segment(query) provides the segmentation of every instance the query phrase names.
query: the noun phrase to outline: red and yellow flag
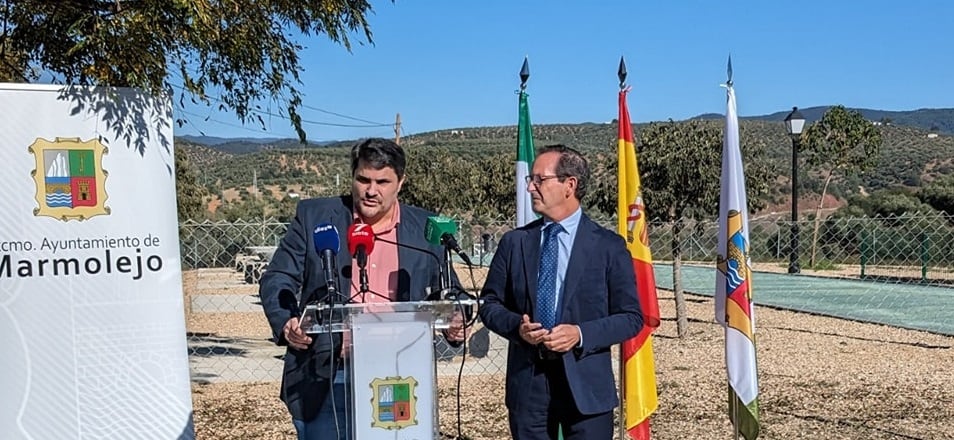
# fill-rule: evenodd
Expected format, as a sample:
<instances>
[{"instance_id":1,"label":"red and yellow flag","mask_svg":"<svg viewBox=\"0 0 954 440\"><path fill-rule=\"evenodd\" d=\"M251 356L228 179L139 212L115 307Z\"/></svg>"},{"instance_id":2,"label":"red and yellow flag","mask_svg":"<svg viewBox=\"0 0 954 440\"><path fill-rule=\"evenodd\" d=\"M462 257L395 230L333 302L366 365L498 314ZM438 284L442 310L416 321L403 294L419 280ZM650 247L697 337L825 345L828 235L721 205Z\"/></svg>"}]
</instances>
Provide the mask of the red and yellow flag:
<instances>
[{"instance_id":1,"label":"red and yellow flag","mask_svg":"<svg viewBox=\"0 0 954 440\"><path fill-rule=\"evenodd\" d=\"M625 426L630 438L640 440L650 438L649 416L657 409L657 394L652 343L652 332L660 325L660 320L652 260L648 239L647 220L641 189L633 131L626 102L627 88L619 92L618 180L618 232L626 241L628 249L632 257L636 275L637 290L644 319L643 327L636 336L622 344L623 376L622 380Z\"/></svg>"}]
</instances>

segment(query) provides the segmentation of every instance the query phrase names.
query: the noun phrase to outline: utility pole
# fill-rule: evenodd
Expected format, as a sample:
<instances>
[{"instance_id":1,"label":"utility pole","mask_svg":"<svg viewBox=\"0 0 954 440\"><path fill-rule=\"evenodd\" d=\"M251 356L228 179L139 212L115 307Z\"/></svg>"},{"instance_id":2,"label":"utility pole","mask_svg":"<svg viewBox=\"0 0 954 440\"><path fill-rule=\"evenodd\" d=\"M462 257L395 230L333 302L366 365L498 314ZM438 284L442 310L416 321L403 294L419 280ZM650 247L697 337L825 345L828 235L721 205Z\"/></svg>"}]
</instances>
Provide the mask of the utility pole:
<instances>
[{"instance_id":1,"label":"utility pole","mask_svg":"<svg viewBox=\"0 0 954 440\"><path fill-rule=\"evenodd\" d=\"M396 116L395 125L394 123L395 143L399 145L400 145L401 122L401 118L400 113L397 113Z\"/></svg>"}]
</instances>

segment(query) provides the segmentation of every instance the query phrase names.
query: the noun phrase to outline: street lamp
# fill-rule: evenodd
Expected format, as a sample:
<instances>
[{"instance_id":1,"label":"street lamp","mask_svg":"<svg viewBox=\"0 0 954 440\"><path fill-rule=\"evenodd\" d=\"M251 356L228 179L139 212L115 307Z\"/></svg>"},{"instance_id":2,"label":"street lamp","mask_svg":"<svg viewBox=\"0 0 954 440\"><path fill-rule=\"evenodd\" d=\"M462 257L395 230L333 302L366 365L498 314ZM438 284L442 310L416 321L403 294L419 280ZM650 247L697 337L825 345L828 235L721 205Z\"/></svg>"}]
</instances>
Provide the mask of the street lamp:
<instances>
[{"instance_id":1,"label":"street lamp","mask_svg":"<svg viewBox=\"0 0 954 440\"><path fill-rule=\"evenodd\" d=\"M799 112L797 107L793 107L792 112L787 115L784 120L788 133L792 139L792 172L791 176L792 202L791 214L792 222L791 226L790 259L788 273L795 274L800 272L798 260L798 235L799 231L797 201L798 203L798 152L800 143L800 139L805 121L803 115Z\"/></svg>"}]
</instances>

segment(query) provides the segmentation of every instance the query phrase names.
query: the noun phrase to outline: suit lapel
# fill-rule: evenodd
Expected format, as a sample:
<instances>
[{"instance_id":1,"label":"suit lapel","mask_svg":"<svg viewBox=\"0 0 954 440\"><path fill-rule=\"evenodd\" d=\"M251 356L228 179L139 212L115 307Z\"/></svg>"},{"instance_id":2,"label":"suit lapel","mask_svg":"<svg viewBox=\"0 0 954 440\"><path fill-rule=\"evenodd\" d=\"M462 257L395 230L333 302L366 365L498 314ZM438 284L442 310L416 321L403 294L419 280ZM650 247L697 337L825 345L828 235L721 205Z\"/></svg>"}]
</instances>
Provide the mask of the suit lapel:
<instances>
[{"instance_id":1,"label":"suit lapel","mask_svg":"<svg viewBox=\"0 0 954 440\"><path fill-rule=\"evenodd\" d=\"M411 297L411 284L410 275L405 268L410 268L417 267L417 259L422 257L421 252L402 246L397 246L398 260L398 285L396 295L397 301L410 301ZM395 240L400 243L406 243L413 246L422 247L421 243L413 241L416 236L412 230L413 224L410 212L401 205L401 221L397 224ZM429 276L429 274L420 273L413 276L421 277Z\"/></svg>"},{"instance_id":2,"label":"suit lapel","mask_svg":"<svg viewBox=\"0 0 954 440\"><path fill-rule=\"evenodd\" d=\"M328 221L334 224L338 231L340 244L338 253L336 257L340 294L344 296L334 299L337 301L343 301L345 297L351 297L351 279L350 272L342 269L352 266L352 257L349 252L347 239L348 229L353 221L353 216L350 204L350 198L342 198L342 205L335 207L329 215Z\"/></svg>"},{"instance_id":3,"label":"suit lapel","mask_svg":"<svg viewBox=\"0 0 954 440\"><path fill-rule=\"evenodd\" d=\"M569 262L567 268L566 276L564 280L563 293L560 305L562 312L560 316L564 316L573 297L577 292L578 285L584 271L587 267L588 260L595 254L596 243L593 232L596 225L583 214L580 220Z\"/></svg>"},{"instance_id":4,"label":"suit lapel","mask_svg":"<svg viewBox=\"0 0 954 440\"><path fill-rule=\"evenodd\" d=\"M540 243L542 220L539 224L527 231L521 243L525 276L528 300L531 307L527 312L532 314L536 307L536 300L537 282L540 259Z\"/></svg>"}]
</instances>

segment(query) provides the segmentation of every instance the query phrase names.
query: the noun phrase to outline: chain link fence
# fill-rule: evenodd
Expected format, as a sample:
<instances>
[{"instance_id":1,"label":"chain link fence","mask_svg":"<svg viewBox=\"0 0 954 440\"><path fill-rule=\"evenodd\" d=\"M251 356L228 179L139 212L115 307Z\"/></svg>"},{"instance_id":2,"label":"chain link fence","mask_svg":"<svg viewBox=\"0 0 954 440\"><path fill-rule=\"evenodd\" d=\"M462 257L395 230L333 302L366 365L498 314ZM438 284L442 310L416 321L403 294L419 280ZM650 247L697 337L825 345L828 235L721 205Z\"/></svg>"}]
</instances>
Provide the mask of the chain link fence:
<instances>
[{"instance_id":1,"label":"chain link fence","mask_svg":"<svg viewBox=\"0 0 954 440\"><path fill-rule=\"evenodd\" d=\"M777 220L751 220L749 229L750 257L757 271L774 272L786 272L794 258L801 272L821 276L922 284L927 285L954 285L954 216L943 214L913 214L886 217L829 218L816 223L810 220L796 222ZM675 252L680 252L683 263L713 266L717 258L718 222L681 221L673 223L655 223L650 226L650 241L655 262L667 263L673 261Z\"/></svg>"},{"instance_id":2,"label":"chain link fence","mask_svg":"<svg viewBox=\"0 0 954 440\"><path fill-rule=\"evenodd\" d=\"M237 222L186 222L180 225L183 276L192 377L195 383L238 382L276 382L280 380L283 348L274 345L258 298L258 280L288 225L267 218ZM893 217L829 218L816 224L812 221L792 222L768 219L750 220L750 255L757 271L785 273L794 254L803 276L820 281L809 285L817 301L824 301L825 279L836 278L865 281L853 309L871 307L865 296L883 298L885 284L911 284L954 288L954 216L913 214ZM717 257L718 223L686 220L672 223L655 223L650 226L650 241L657 272L679 255L684 265L713 269ZM442 380L457 376L460 369L476 386L501 387L506 364L506 342L476 323L465 351L438 343L438 373ZM465 288L480 289L500 236L514 226L511 218L464 221L459 226L459 241L477 266L471 270L456 266ZM714 272L710 269L683 272L683 283L691 293L692 286L713 286ZM608 228L615 229L615 219L598 221ZM945 301L940 307L950 310L952 306ZM798 248L791 247L796 235Z\"/></svg>"}]
</instances>

